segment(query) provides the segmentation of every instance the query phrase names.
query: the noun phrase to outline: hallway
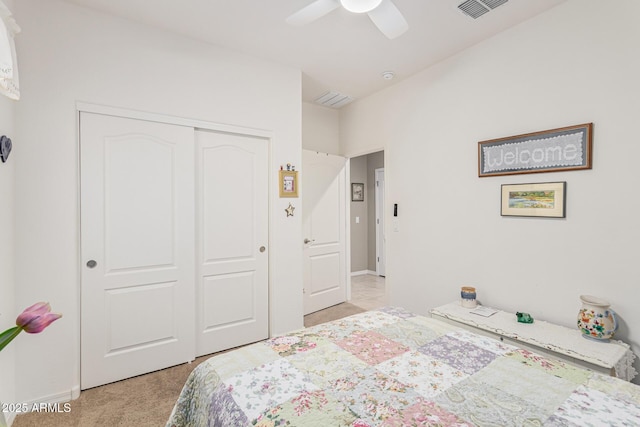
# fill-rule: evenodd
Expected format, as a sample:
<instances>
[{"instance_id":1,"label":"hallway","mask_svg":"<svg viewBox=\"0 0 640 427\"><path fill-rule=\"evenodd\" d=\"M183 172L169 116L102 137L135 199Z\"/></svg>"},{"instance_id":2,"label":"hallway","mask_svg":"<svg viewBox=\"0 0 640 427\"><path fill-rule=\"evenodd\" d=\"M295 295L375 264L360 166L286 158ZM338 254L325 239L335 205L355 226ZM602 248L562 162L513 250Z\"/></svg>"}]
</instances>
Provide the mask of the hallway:
<instances>
[{"instance_id":1,"label":"hallway","mask_svg":"<svg viewBox=\"0 0 640 427\"><path fill-rule=\"evenodd\" d=\"M351 298L348 302L364 309L369 310L388 305L388 301L385 284L385 277L368 274L364 275L351 276Z\"/></svg>"}]
</instances>

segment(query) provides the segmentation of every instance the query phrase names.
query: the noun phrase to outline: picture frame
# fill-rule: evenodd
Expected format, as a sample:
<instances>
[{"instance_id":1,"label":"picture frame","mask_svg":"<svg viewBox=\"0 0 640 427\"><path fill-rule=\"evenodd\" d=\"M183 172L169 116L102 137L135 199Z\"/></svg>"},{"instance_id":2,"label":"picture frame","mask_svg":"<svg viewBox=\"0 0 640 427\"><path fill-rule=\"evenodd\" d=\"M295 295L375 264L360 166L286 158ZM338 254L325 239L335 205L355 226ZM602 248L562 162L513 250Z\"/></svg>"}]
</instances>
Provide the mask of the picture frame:
<instances>
[{"instance_id":1,"label":"picture frame","mask_svg":"<svg viewBox=\"0 0 640 427\"><path fill-rule=\"evenodd\" d=\"M351 200L354 201L364 201L364 183L352 183L351 186Z\"/></svg>"},{"instance_id":2,"label":"picture frame","mask_svg":"<svg viewBox=\"0 0 640 427\"><path fill-rule=\"evenodd\" d=\"M530 183L520 184L503 184L501 188L501 216L536 217L561 218L566 218L566 182L561 182Z\"/></svg>"},{"instance_id":3,"label":"picture frame","mask_svg":"<svg viewBox=\"0 0 640 427\"><path fill-rule=\"evenodd\" d=\"M592 169L593 122L577 125L502 138L478 142L478 176L482 177L519 174Z\"/></svg>"},{"instance_id":4,"label":"picture frame","mask_svg":"<svg viewBox=\"0 0 640 427\"><path fill-rule=\"evenodd\" d=\"M279 196L282 198L294 198L298 197L299 185L298 175L298 171L279 170Z\"/></svg>"}]
</instances>

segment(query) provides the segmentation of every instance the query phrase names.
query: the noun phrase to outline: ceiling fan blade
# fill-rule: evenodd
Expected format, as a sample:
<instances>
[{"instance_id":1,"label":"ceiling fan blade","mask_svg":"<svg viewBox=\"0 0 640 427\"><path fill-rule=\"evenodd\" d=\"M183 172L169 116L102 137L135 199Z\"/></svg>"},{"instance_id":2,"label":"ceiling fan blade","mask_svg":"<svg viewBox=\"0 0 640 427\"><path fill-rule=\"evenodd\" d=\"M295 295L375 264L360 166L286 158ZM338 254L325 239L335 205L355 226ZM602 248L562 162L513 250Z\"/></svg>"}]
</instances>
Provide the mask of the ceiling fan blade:
<instances>
[{"instance_id":1,"label":"ceiling fan blade","mask_svg":"<svg viewBox=\"0 0 640 427\"><path fill-rule=\"evenodd\" d=\"M404 17L397 7L389 0L383 0L379 6L368 13L369 17L383 34L390 39L393 39L399 36L408 30L408 24Z\"/></svg>"},{"instance_id":2,"label":"ceiling fan blade","mask_svg":"<svg viewBox=\"0 0 640 427\"><path fill-rule=\"evenodd\" d=\"M314 21L341 6L339 0L317 0L286 18L286 22L291 25L300 26L305 25Z\"/></svg>"}]
</instances>

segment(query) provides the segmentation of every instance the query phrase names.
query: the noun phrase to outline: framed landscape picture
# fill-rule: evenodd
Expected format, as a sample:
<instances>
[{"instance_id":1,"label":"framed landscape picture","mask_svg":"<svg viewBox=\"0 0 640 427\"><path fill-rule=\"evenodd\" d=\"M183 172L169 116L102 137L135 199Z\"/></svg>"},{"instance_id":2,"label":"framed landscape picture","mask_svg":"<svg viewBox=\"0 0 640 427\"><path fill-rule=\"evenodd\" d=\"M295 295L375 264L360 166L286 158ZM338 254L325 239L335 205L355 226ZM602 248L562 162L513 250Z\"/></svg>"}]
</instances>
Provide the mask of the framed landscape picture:
<instances>
[{"instance_id":1,"label":"framed landscape picture","mask_svg":"<svg viewBox=\"0 0 640 427\"><path fill-rule=\"evenodd\" d=\"M501 216L509 216L540 217L565 218L566 194L566 182L549 182L547 183L511 184L506 184L502 185L501 198Z\"/></svg>"}]
</instances>

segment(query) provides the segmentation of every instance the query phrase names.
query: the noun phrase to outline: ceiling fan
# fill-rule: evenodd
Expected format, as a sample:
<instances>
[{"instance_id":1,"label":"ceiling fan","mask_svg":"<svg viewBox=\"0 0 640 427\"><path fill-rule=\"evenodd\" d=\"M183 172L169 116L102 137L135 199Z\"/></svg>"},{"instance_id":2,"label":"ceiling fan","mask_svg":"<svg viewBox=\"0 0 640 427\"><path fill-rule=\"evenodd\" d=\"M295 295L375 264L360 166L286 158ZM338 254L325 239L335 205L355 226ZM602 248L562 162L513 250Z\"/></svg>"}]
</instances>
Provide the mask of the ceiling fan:
<instances>
[{"instance_id":1,"label":"ceiling fan","mask_svg":"<svg viewBox=\"0 0 640 427\"><path fill-rule=\"evenodd\" d=\"M301 26L312 22L320 18L341 6L348 11L355 13L367 13L369 17L382 33L390 39L394 39L404 33L408 28L408 24L404 17L399 10L391 0L317 0L293 14L286 19L286 22L292 25Z\"/></svg>"}]
</instances>

